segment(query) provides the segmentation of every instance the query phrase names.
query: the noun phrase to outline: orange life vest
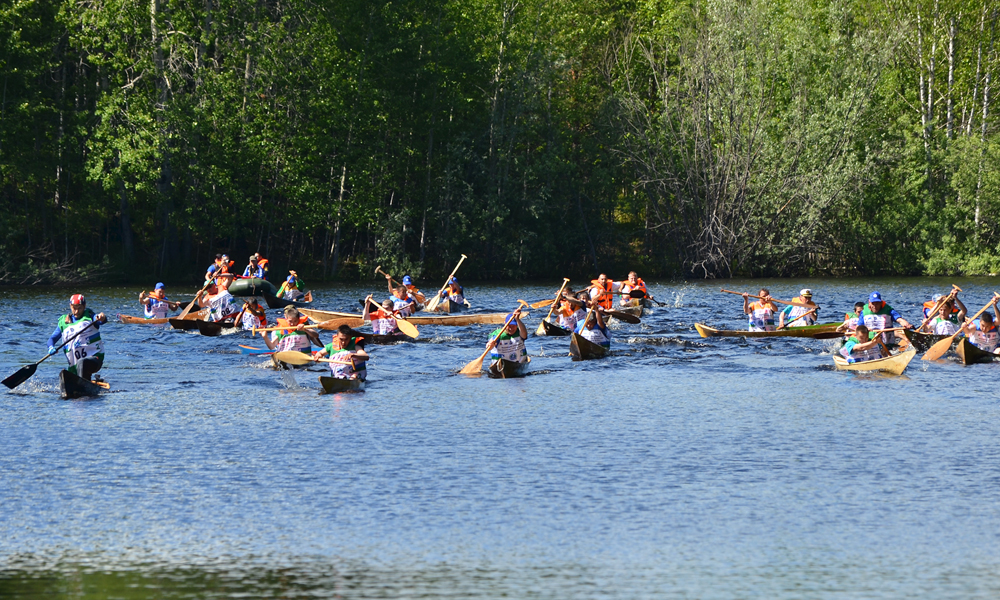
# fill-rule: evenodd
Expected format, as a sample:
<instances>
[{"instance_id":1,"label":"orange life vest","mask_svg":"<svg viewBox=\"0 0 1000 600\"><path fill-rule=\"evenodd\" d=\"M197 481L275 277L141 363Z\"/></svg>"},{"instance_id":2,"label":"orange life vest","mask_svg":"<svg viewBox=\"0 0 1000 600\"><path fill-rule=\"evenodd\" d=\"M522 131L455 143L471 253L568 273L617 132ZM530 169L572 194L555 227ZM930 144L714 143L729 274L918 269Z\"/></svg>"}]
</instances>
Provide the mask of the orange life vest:
<instances>
[{"instance_id":1,"label":"orange life vest","mask_svg":"<svg viewBox=\"0 0 1000 600\"><path fill-rule=\"evenodd\" d=\"M608 280L603 287L603 294L597 298L598 304L605 309L609 310L613 308L613 281ZM597 279L591 281L593 288L602 289L601 285Z\"/></svg>"}]
</instances>

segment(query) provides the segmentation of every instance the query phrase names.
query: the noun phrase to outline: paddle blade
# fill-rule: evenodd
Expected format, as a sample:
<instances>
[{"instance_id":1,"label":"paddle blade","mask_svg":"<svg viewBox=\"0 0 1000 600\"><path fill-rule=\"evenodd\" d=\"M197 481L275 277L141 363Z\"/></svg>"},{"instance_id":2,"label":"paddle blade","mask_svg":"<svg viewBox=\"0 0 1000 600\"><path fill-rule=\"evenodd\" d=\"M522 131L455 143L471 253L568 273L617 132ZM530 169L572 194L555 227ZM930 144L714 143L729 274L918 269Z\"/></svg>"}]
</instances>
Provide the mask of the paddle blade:
<instances>
[{"instance_id":1,"label":"paddle blade","mask_svg":"<svg viewBox=\"0 0 1000 600\"><path fill-rule=\"evenodd\" d=\"M293 365L304 365L313 362L312 357L304 353L296 351L285 351L281 352L277 352L272 356L278 361Z\"/></svg>"},{"instance_id":2,"label":"paddle blade","mask_svg":"<svg viewBox=\"0 0 1000 600\"><path fill-rule=\"evenodd\" d=\"M411 323L403 319L397 319L396 324L400 331L409 337L416 339L419 335L417 328Z\"/></svg>"},{"instance_id":3,"label":"paddle blade","mask_svg":"<svg viewBox=\"0 0 1000 600\"><path fill-rule=\"evenodd\" d=\"M927 350L922 357L922 360L930 361L938 359L946 353L947 353L954 341L954 336L939 340Z\"/></svg>"},{"instance_id":4,"label":"paddle blade","mask_svg":"<svg viewBox=\"0 0 1000 600\"><path fill-rule=\"evenodd\" d=\"M629 297L635 299L641 299L646 297L646 293L641 290L636 289L629 292Z\"/></svg>"},{"instance_id":5,"label":"paddle blade","mask_svg":"<svg viewBox=\"0 0 1000 600\"><path fill-rule=\"evenodd\" d=\"M553 304L554 299L550 299L532 303L529 305L532 309L536 309L540 308L547 307Z\"/></svg>"},{"instance_id":6,"label":"paddle blade","mask_svg":"<svg viewBox=\"0 0 1000 600\"><path fill-rule=\"evenodd\" d=\"M9 389L13 389L31 377L37 371L37 364L33 364L23 367L7 378L2 381L3 385L7 386Z\"/></svg>"},{"instance_id":7,"label":"paddle blade","mask_svg":"<svg viewBox=\"0 0 1000 600\"><path fill-rule=\"evenodd\" d=\"M461 369L460 373L464 375L477 375L481 374L482 370L484 355L470 362Z\"/></svg>"},{"instance_id":8,"label":"paddle blade","mask_svg":"<svg viewBox=\"0 0 1000 600\"><path fill-rule=\"evenodd\" d=\"M430 312L435 311L440 303L440 297L439 295L432 298L426 305L424 310Z\"/></svg>"},{"instance_id":9,"label":"paddle blade","mask_svg":"<svg viewBox=\"0 0 1000 600\"><path fill-rule=\"evenodd\" d=\"M541 336L545 335L545 329L544 324L540 322L540 323L538 327L535 332L536 337L537 336Z\"/></svg>"}]
</instances>

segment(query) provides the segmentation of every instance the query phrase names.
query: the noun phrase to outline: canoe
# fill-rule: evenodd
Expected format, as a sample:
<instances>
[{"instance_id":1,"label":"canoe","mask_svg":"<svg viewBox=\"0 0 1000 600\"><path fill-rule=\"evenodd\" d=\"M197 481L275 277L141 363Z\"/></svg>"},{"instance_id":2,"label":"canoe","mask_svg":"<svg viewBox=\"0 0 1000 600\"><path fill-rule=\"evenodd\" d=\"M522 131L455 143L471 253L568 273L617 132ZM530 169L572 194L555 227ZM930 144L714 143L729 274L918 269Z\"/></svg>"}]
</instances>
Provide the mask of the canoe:
<instances>
[{"instance_id":1,"label":"canoe","mask_svg":"<svg viewBox=\"0 0 1000 600\"><path fill-rule=\"evenodd\" d=\"M95 382L87 380L69 372L64 370L60 372L60 394L63 399L73 399L87 397L96 397L102 392L107 390L109 386L104 382Z\"/></svg>"},{"instance_id":2,"label":"canoe","mask_svg":"<svg viewBox=\"0 0 1000 600\"><path fill-rule=\"evenodd\" d=\"M952 336L931 334L909 330L903 330L903 334L913 347L920 352L925 352L933 345L939 341Z\"/></svg>"},{"instance_id":3,"label":"canoe","mask_svg":"<svg viewBox=\"0 0 1000 600\"><path fill-rule=\"evenodd\" d=\"M992 362L995 359L1000 358L1000 356L981 349L972 344L968 339L963 337L957 344L955 348L957 354L964 365Z\"/></svg>"},{"instance_id":4,"label":"canoe","mask_svg":"<svg viewBox=\"0 0 1000 600\"><path fill-rule=\"evenodd\" d=\"M157 318L147 319L143 317L137 317L119 314L118 317L119 322L123 324L137 324L156 325L167 324L171 318L177 317ZM193 311L184 317L185 320L190 320L203 319L208 313L208 309L203 309L199 311Z\"/></svg>"},{"instance_id":5,"label":"canoe","mask_svg":"<svg viewBox=\"0 0 1000 600\"><path fill-rule=\"evenodd\" d=\"M637 302L636 305L628 306L616 306L611 309L623 313L638 317L641 317L643 313L644 307ZM610 318L614 318L613 316Z\"/></svg>"},{"instance_id":6,"label":"canoe","mask_svg":"<svg viewBox=\"0 0 1000 600\"><path fill-rule=\"evenodd\" d=\"M605 357L608 353L609 349L590 341L576 333L571 333L570 352L573 361L577 361L601 358Z\"/></svg>"},{"instance_id":7,"label":"canoe","mask_svg":"<svg viewBox=\"0 0 1000 600\"><path fill-rule=\"evenodd\" d=\"M229 293L235 297L241 297L264 296L268 294L274 295L278 292L273 284L264 279L255 277L249 278L240 278L235 280L228 288Z\"/></svg>"},{"instance_id":8,"label":"canoe","mask_svg":"<svg viewBox=\"0 0 1000 600\"><path fill-rule=\"evenodd\" d=\"M307 305L312 302L311 292L308 292L302 301L293 301L278 297L271 293L265 293L261 295L270 309L280 309L289 306L302 307Z\"/></svg>"},{"instance_id":9,"label":"canoe","mask_svg":"<svg viewBox=\"0 0 1000 600\"><path fill-rule=\"evenodd\" d=\"M512 378L519 378L524 377L527 373L527 368L530 361L530 357L524 362L518 362L501 359L491 364L488 369L488 376L491 378L501 379Z\"/></svg>"},{"instance_id":10,"label":"canoe","mask_svg":"<svg viewBox=\"0 0 1000 600\"><path fill-rule=\"evenodd\" d=\"M239 345L240 353L244 355L257 355L272 354L275 352L267 348L258 348L250 346L244 345Z\"/></svg>"},{"instance_id":11,"label":"canoe","mask_svg":"<svg viewBox=\"0 0 1000 600\"><path fill-rule=\"evenodd\" d=\"M501 325L505 322L507 314L503 313L485 313L479 314L442 315L438 316L424 315L420 316L416 315L409 316L406 320L415 325L465 326L475 324L482 324ZM353 327L359 326L363 322L361 314L328 311L304 308L300 308L299 312L318 323L335 319L357 319L357 325L349 322L347 324ZM530 313L522 312L522 318L526 318Z\"/></svg>"},{"instance_id":12,"label":"canoe","mask_svg":"<svg viewBox=\"0 0 1000 600\"><path fill-rule=\"evenodd\" d=\"M233 320L225 320L217 322L211 322L203 320L196 320L197 328L201 335L213 337L221 335L223 329L230 329L234 327Z\"/></svg>"},{"instance_id":13,"label":"canoe","mask_svg":"<svg viewBox=\"0 0 1000 600\"><path fill-rule=\"evenodd\" d=\"M695 327L700 336L704 338L713 337L744 337L753 338L776 337L810 337L815 334L820 333L824 333L835 332L842 323L831 323L799 327L789 327L781 331L763 332L756 332L736 330L718 330L699 323L695 323Z\"/></svg>"},{"instance_id":14,"label":"canoe","mask_svg":"<svg viewBox=\"0 0 1000 600\"><path fill-rule=\"evenodd\" d=\"M366 381L358 379L343 379L324 376L320 376L319 379L325 394L333 394L352 391L364 391Z\"/></svg>"},{"instance_id":15,"label":"canoe","mask_svg":"<svg viewBox=\"0 0 1000 600\"><path fill-rule=\"evenodd\" d=\"M193 330L198 330L198 322L202 319L191 319L193 320L174 318L169 318L168 321L170 325L173 329L186 330L184 331Z\"/></svg>"},{"instance_id":16,"label":"canoe","mask_svg":"<svg viewBox=\"0 0 1000 600\"><path fill-rule=\"evenodd\" d=\"M541 335L548 336L569 336L572 332L548 321L541 321L542 331ZM537 330L535 335L538 335Z\"/></svg>"},{"instance_id":17,"label":"canoe","mask_svg":"<svg viewBox=\"0 0 1000 600\"><path fill-rule=\"evenodd\" d=\"M363 334L365 338L375 344L383 345L388 344L393 344L399 342L404 342L413 339L401 333L396 334L382 335L373 335Z\"/></svg>"},{"instance_id":18,"label":"canoe","mask_svg":"<svg viewBox=\"0 0 1000 600\"><path fill-rule=\"evenodd\" d=\"M463 303L457 303L449 299L445 299L440 302L434 312L440 312L449 313L449 314L462 312L471 307L467 300Z\"/></svg>"},{"instance_id":19,"label":"canoe","mask_svg":"<svg viewBox=\"0 0 1000 600\"><path fill-rule=\"evenodd\" d=\"M889 357L873 360L852 363L848 363L846 359L840 356L833 357L837 370L862 371L877 371L884 372L895 375L901 375L907 366L917 353L915 347L911 349Z\"/></svg>"}]
</instances>

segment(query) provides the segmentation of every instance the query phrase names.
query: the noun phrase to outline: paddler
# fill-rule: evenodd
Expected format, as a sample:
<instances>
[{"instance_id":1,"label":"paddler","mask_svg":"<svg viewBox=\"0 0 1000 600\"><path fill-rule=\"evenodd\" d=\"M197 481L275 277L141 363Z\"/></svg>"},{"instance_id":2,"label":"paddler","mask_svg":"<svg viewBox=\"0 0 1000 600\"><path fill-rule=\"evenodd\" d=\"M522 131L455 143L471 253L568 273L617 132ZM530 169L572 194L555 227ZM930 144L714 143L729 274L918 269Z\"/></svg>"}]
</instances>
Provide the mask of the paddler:
<instances>
[{"instance_id":1,"label":"paddler","mask_svg":"<svg viewBox=\"0 0 1000 600\"><path fill-rule=\"evenodd\" d=\"M798 327L815 325L820 307L814 303L812 299L813 295L811 289L802 289L798 297L793 298L792 301L805 306L788 305L779 313L779 328L784 328L787 317L790 327ZM808 313L810 314L801 318L797 318Z\"/></svg>"},{"instance_id":2,"label":"paddler","mask_svg":"<svg viewBox=\"0 0 1000 600\"><path fill-rule=\"evenodd\" d=\"M774 315L777 311L776 304L772 302L771 297L767 288L761 288L758 293L759 299L753 303L749 302L749 293L742 293L744 302L743 311L748 317L748 323L749 331L753 332L768 331L775 331Z\"/></svg>"},{"instance_id":3,"label":"paddler","mask_svg":"<svg viewBox=\"0 0 1000 600\"><path fill-rule=\"evenodd\" d=\"M314 330L305 328L306 321L294 306L287 306L284 310L285 317L277 319L277 326L285 328L280 331L274 332L273 338L264 334L264 340L269 349L277 351L298 351L310 354L312 344L322 346L319 336Z\"/></svg>"},{"instance_id":4,"label":"paddler","mask_svg":"<svg viewBox=\"0 0 1000 600\"><path fill-rule=\"evenodd\" d=\"M621 306L636 306L649 296L646 285L642 279L638 277L636 271L630 271L626 281L619 284L619 292L622 294L620 302ZM636 290L641 291L644 295L642 299L632 298L630 294Z\"/></svg>"},{"instance_id":5,"label":"paddler","mask_svg":"<svg viewBox=\"0 0 1000 600\"><path fill-rule=\"evenodd\" d=\"M857 324L854 335L847 340L840 352L843 357L847 359L849 363L860 362L882 358L883 354L881 348L881 344L877 336L871 335L867 327L863 324Z\"/></svg>"},{"instance_id":6,"label":"paddler","mask_svg":"<svg viewBox=\"0 0 1000 600\"><path fill-rule=\"evenodd\" d=\"M1000 354L1000 329L997 325L997 321L1000 320L1000 309L997 308L997 301L994 299L993 306L995 315L984 311L978 320L965 324L964 331L971 343L980 349L991 353Z\"/></svg>"},{"instance_id":7,"label":"paddler","mask_svg":"<svg viewBox=\"0 0 1000 600\"><path fill-rule=\"evenodd\" d=\"M952 308L952 312L956 313L960 310L967 312L966 308L957 295L958 290L956 288L950 295L938 294L933 295L931 300L924 303L923 306L923 316L925 320L929 319L936 315L932 315L932 311L937 307L941 299L951 296L955 301Z\"/></svg>"},{"instance_id":8,"label":"paddler","mask_svg":"<svg viewBox=\"0 0 1000 600\"><path fill-rule=\"evenodd\" d=\"M229 273L235 262L230 260L227 254L217 254L214 262L207 270L205 278L206 281L213 279L224 273Z\"/></svg>"},{"instance_id":9,"label":"paddler","mask_svg":"<svg viewBox=\"0 0 1000 600\"><path fill-rule=\"evenodd\" d=\"M267 327L266 311L260 306L256 298L249 298L244 304L241 312L236 318L234 322L235 326L240 327L244 330L251 330L265 328Z\"/></svg>"},{"instance_id":10,"label":"paddler","mask_svg":"<svg viewBox=\"0 0 1000 600\"><path fill-rule=\"evenodd\" d=\"M203 307L209 307L209 314L206 320L212 322L222 321L238 312L233 303L233 296L228 292L228 288L234 277L232 273L223 273L217 277L215 282L210 283L205 293L198 300L198 306Z\"/></svg>"},{"instance_id":11,"label":"paddler","mask_svg":"<svg viewBox=\"0 0 1000 600\"><path fill-rule=\"evenodd\" d=\"M587 297L587 292L582 292L575 298L570 291L565 291L561 299L560 305L556 313L558 316L558 326L569 331L574 331L578 322L582 321L586 315Z\"/></svg>"},{"instance_id":12,"label":"paddler","mask_svg":"<svg viewBox=\"0 0 1000 600\"><path fill-rule=\"evenodd\" d=\"M70 299L70 313L60 316L56 329L49 339L48 355L55 354L58 346L73 338L62 350L69 364L67 371L89 381L93 375L102 368L105 356L104 347L99 330L101 324L108 323L104 313L95 314L87 308L84 294L73 294ZM100 381L99 375L94 380Z\"/></svg>"},{"instance_id":13,"label":"paddler","mask_svg":"<svg viewBox=\"0 0 1000 600\"><path fill-rule=\"evenodd\" d=\"M494 365L503 359L513 362L522 363L527 361L528 357L524 341L527 337L527 330L521 319L521 309L520 307L512 313L507 315L504 319L506 326L497 329L489 334L490 341L486 347L491 350L491 360Z\"/></svg>"},{"instance_id":14,"label":"paddler","mask_svg":"<svg viewBox=\"0 0 1000 600\"><path fill-rule=\"evenodd\" d=\"M372 296L371 294L366 297L364 312L362 316L363 320L370 320L374 335L396 335L400 334L394 313L393 301L389 299L384 300L379 308L373 313L369 312L373 304Z\"/></svg>"},{"instance_id":15,"label":"paddler","mask_svg":"<svg viewBox=\"0 0 1000 600\"><path fill-rule=\"evenodd\" d=\"M332 360L343 361L338 363L329 363L332 377L340 379L359 379L364 382L367 374L366 362L370 357L364 349L365 344L364 337L356 335L357 333L346 324L340 326L334 335L331 343L312 354L317 358L329 356Z\"/></svg>"},{"instance_id":16,"label":"paddler","mask_svg":"<svg viewBox=\"0 0 1000 600\"><path fill-rule=\"evenodd\" d=\"M593 310L589 319L585 316L581 321L577 323L574 331L586 339L605 348L610 349L611 341L610 332L606 326L603 317L603 309L598 306ZM591 304L593 307L593 300Z\"/></svg>"},{"instance_id":17,"label":"paddler","mask_svg":"<svg viewBox=\"0 0 1000 600\"><path fill-rule=\"evenodd\" d=\"M405 275L402 280L402 283L406 288L411 297L419 304L422 305L426 303L425 295L415 286L412 279L409 275Z\"/></svg>"},{"instance_id":18,"label":"paddler","mask_svg":"<svg viewBox=\"0 0 1000 600\"><path fill-rule=\"evenodd\" d=\"M177 311L181 303L169 301L166 297L164 283L158 281L152 293L148 293L144 290L140 293L139 298L144 310L144 315L145 319L161 318L167 318L170 311Z\"/></svg>"},{"instance_id":19,"label":"paddler","mask_svg":"<svg viewBox=\"0 0 1000 600\"><path fill-rule=\"evenodd\" d=\"M912 329L912 325L895 310L884 302L879 291L873 291L870 295L868 304L863 308L862 321L868 331L881 330L892 328L893 322L897 322L905 328ZM893 332L884 332L882 336L883 342L887 344L894 343L895 336Z\"/></svg>"},{"instance_id":20,"label":"paddler","mask_svg":"<svg viewBox=\"0 0 1000 600\"><path fill-rule=\"evenodd\" d=\"M457 304L464 305L466 301L464 295L464 287L460 285L456 277L452 276L449 280L446 288L441 293L441 298L446 298Z\"/></svg>"},{"instance_id":21,"label":"paddler","mask_svg":"<svg viewBox=\"0 0 1000 600\"><path fill-rule=\"evenodd\" d=\"M597 302L600 307L609 310L613 308L614 291L615 287L620 287L621 283L612 281L607 278L606 274L601 273L596 280L591 280L590 293L590 299Z\"/></svg>"},{"instance_id":22,"label":"paddler","mask_svg":"<svg viewBox=\"0 0 1000 600\"><path fill-rule=\"evenodd\" d=\"M266 271L260 264L259 259L257 254L253 254L249 258L247 267L246 267L242 276L245 278L258 277L256 278L266 279Z\"/></svg>"},{"instance_id":23,"label":"paddler","mask_svg":"<svg viewBox=\"0 0 1000 600\"><path fill-rule=\"evenodd\" d=\"M395 288L390 287L393 297L392 302L394 311L402 318L408 317L417 311L418 307L416 299L412 297L406 287L402 285Z\"/></svg>"},{"instance_id":24,"label":"paddler","mask_svg":"<svg viewBox=\"0 0 1000 600\"><path fill-rule=\"evenodd\" d=\"M966 312L964 305L956 313L954 300L958 298L947 298L940 305L932 320L925 325L932 334L938 335L951 336L958 332L965 320Z\"/></svg>"},{"instance_id":25,"label":"paddler","mask_svg":"<svg viewBox=\"0 0 1000 600\"><path fill-rule=\"evenodd\" d=\"M862 318L865 303L860 301L855 303L853 313L845 313L844 321L837 329L837 331L842 332L846 331L853 332Z\"/></svg>"},{"instance_id":26,"label":"paddler","mask_svg":"<svg viewBox=\"0 0 1000 600\"><path fill-rule=\"evenodd\" d=\"M289 270L290 274L279 289L276 296L292 301L297 301L305 295L303 291L305 285L294 270Z\"/></svg>"}]
</instances>

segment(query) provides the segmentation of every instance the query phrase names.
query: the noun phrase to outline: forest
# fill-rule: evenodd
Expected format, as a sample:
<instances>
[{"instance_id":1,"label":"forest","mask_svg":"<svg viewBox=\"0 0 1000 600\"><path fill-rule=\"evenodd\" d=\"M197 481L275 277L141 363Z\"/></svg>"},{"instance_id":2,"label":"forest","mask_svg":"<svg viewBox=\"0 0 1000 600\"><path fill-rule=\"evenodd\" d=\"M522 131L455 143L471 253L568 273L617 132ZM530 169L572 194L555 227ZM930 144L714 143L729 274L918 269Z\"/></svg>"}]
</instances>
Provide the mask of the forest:
<instances>
[{"instance_id":1,"label":"forest","mask_svg":"<svg viewBox=\"0 0 1000 600\"><path fill-rule=\"evenodd\" d=\"M1000 139L996 115L999 4L982 0L673 0L143 0L0 0L0 284L199 280L216 252L228 252L241 271L249 254L260 251L278 271L292 267L311 281L370 279L375 265L390 273L440 278L465 254L464 278L495 279L620 276L633 269L646 277L720 278L738 276L988 274L1000 272Z\"/></svg>"}]
</instances>

